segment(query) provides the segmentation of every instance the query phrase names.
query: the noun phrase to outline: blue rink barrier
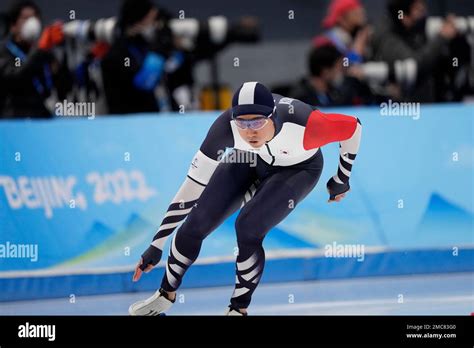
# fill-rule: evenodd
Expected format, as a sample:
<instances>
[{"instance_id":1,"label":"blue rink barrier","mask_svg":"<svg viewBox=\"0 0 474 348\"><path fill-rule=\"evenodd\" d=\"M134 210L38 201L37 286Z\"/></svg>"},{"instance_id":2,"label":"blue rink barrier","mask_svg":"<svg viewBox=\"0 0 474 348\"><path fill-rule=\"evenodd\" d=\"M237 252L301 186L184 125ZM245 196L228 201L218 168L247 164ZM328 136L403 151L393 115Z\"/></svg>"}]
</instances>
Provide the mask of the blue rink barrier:
<instances>
[{"instance_id":1,"label":"blue rink barrier","mask_svg":"<svg viewBox=\"0 0 474 348\"><path fill-rule=\"evenodd\" d=\"M0 121L0 301L102 293L154 289L159 285L160 271L148 275L135 285L130 280L130 271L148 245L171 201L186 175L190 162L218 113L141 115L68 120ZM338 170L338 144L329 144L322 149L325 165L319 184L284 221L270 231L263 244L268 255L281 255L268 261L263 280L271 282L284 281L442 272L473 271L474 228L473 223L474 169L474 106L467 104L422 105L416 117L382 115L380 107L341 108L330 110L359 117L363 126L362 144L351 176L351 190L346 199L337 204L327 204L326 181ZM189 287L229 285L234 281L233 262L235 247L234 214L206 239L199 260L211 260L195 266L187 273L183 285ZM363 247L369 251L362 262L350 257L332 258L323 253L333 245Z\"/></svg>"}]
</instances>

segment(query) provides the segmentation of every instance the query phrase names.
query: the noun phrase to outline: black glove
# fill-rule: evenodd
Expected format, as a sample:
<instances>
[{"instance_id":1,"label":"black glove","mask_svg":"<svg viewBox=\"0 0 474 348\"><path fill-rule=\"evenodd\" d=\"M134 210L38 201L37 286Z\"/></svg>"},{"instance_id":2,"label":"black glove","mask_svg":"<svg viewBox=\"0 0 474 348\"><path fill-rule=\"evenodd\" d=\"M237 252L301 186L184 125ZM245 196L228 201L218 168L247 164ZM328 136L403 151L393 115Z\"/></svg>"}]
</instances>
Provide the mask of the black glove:
<instances>
[{"instance_id":1,"label":"black glove","mask_svg":"<svg viewBox=\"0 0 474 348\"><path fill-rule=\"evenodd\" d=\"M146 251L142 254L142 259L143 261L139 268L143 271L148 267L146 266L150 265L150 264L154 266L159 263L160 260L162 255L162 250L161 250L157 248L152 245L150 245Z\"/></svg>"},{"instance_id":2,"label":"black glove","mask_svg":"<svg viewBox=\"0 0 474 348\"><path fill-rule=\"evenodd\" d=\"M335 200L335 197L340 194L347 192L350 188L349 182L341 184L337 183L332 176L327 183L327 189L329 190L330 200Z\"/></svg>"}]
</instances>

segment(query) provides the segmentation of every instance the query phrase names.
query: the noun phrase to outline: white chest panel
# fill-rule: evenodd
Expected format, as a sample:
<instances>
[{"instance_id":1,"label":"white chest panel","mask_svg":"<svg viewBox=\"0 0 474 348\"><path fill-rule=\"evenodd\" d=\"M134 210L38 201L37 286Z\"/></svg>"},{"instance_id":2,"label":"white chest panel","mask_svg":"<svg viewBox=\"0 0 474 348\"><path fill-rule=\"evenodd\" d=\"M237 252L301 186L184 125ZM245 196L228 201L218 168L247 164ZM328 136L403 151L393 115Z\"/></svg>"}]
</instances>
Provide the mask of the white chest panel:
<instances>
[{"instance_id":1,"label":"white chest panel","mask_svg":"<svg viewBox=\"0 0 474 348\"><path fill-rule=\"evenodd\" d=\"M234 137L234 148L241 150L253 152L257 153L264 161L271 164L274 156L275 160L273 165L278 166L290 166L305 161L315 154L319 148L308 150L303 149L303 140L305 128L297 124L288 122L283 123L282 129L280 131L270 142L258 149L256 149L249 145L240 135L237 127L232 120L231 126Z\"/></svg>"}]
</instances>

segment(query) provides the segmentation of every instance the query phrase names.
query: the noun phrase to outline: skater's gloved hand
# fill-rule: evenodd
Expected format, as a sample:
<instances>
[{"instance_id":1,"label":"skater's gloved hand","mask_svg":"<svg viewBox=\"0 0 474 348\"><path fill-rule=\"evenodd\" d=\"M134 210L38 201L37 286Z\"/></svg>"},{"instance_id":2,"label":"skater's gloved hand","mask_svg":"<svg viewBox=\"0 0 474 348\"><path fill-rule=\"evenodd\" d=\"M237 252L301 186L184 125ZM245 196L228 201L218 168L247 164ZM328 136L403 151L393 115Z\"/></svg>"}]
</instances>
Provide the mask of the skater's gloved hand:
<instances>
[{"instance_id":1,"label":"skater's gloved hand","mask_svg":"<svg viewBox=\"0 0 474 348\"><path fill-rule=\"evenodd\" d=\"M142 256L137 265L132 279L134 282L138 281L141 277L143 272L147 273L151 271L161 259L162 251L151 244L146 251L142 255Z\"/></svg>"},{"instance_id":2,"label":"skater's gloved hand","mask_svg":"<svg viewBox=\"0 0 474 348\"><path fill-rule=\"evenodd\" d=\"M350 187L349 182L341 184L337 183L332 176L327 183L327 188L329 195L328 203L341 201L345 196L348 191L350 191Z\"/></svg>"}]
</instances>

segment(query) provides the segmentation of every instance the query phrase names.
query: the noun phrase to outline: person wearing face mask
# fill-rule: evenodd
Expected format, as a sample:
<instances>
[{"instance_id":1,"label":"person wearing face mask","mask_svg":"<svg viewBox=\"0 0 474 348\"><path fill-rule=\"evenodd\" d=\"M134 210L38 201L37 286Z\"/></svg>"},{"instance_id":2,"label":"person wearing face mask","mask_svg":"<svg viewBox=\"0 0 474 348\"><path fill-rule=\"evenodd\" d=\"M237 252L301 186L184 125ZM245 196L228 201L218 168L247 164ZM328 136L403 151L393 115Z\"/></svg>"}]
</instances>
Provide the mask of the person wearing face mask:
<instances>
[{"instance_id":1,"label":"person wearing face mask","mask_svg":"<svg viewBox=\"0 0 474 348\"><path fill-rule=\"evenodd\" d=\"M371 104L374 99L370 90L367 86L357 79L353 77L345 75L343 61L343 56L337 48L328 40L319 42L317 47L312 48L308 57L308 69L310 73L308 77L304 78L290 91L289 95L308 104L318 106L327 106L350 105Z\"/></svg>"},{"instance_id":2,"label":"person wearing face mask","mask_svg":"<svg viewBox=\"0 0 474 348\"><path fill-rule=\"evenodd\" d=\"M0 81L4 98L4 105L0 115L5 118L25 117L38 118L52 117L52 113L45 107L45 101L51 94L54 87L59 95L64 96L69 88L67 74L51 53L51 49L63 42L62 24L58 22L51 25L42 30L40 18L40 10L34 2L27 0L14 2L8 12L9 33L0 46Z\"/></svg>"},{"instance_id":3,"label":"person wearing face mask","mask_svg":"<svg viewBox=\"0 0 474 348\"><path fill-rule=\"evenodd\" d=\"M158 112L160 108L154 91L163 77L165 60L163 56L153 49L153 43L155 38L158 9L150 0L125 0L122 4L119 17L119 36L103 59L101 64L104 87L109 113L116 114L121 114L147 112Z\"/></svg>"},{"instance_id":4,"label":"person wearing face mask","mask_svg":"<svg viewBox=\"0 0 474 348\"><path fill-rule=\"evenodd\" d=\"M327 16L323 19L322 25L326 30L322 36L328 40L339 50L341 54L348 58L351 65L354 64L362 63L366 54L367 45L370 33L370 29L367 24L366 15L364 7L360 4L359 0L332 0L328 8ZM322 35L317 35L313 40L313 46L317 46Z\"/></svg>"},{"instance_id":5,"label":"person wearing face mask","mask_svg":"<svg viewBox=\"0 0 474 348\"><path fill-rule=\"evenodd\" d=\"M425 31L425 24L427 16L427 6L424 0L389 0L387 8L387 14L378 25L371 42L372 60L384 61L391 65L398 61L412 59L416 63L415 84L411 86L403 86L403 99L422 102L430 102L435 101L435 89L434 70L442 58L449 50L449 43L458 35L454 21L454 17L448 16L444 22L438 35L433 40L428 40Z\"/></svg>"}]
</instances>

